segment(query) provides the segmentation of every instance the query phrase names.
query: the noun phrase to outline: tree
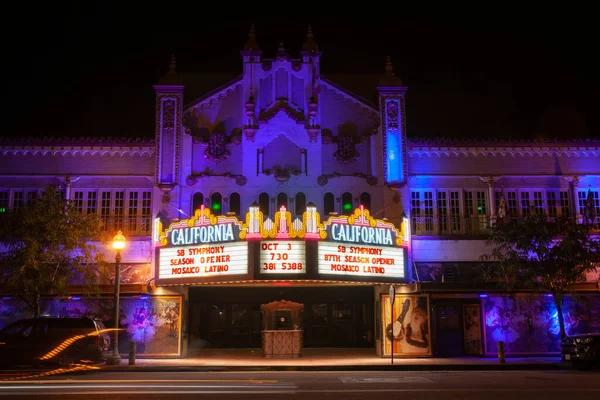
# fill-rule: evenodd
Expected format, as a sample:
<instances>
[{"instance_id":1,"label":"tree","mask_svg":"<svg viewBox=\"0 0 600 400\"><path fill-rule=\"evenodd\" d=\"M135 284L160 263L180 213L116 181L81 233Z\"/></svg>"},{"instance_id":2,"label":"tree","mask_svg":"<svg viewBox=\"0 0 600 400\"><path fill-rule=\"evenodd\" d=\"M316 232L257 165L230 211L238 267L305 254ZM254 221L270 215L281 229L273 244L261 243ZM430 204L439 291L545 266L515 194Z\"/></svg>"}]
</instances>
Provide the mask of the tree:
<instances>
[{"instance_id":1,"label":"tree","mask_svg":"<svg viewBox=\"0 0 600 400\"><path fill-rule=\"evenodd\" d=\"M97 214L82 215L72 203L63 199L61 194L55 186L51 186L24 208L0 215L0 242L5 246L5 252L0 255L0 277L2 281L3 290L22 298L37 318L40 313L40 299L43 294L65 295L70 278L77 274L83 277L83 282L86 293L96 291L100 273L106 270L106 264L101 253L93 242L102 240L102 222Z\"/></svg>"},{"instance_id":2,"label":"tree","mask_svg":"<svg viewBox=\"0 0 600 400\"><path fill-rule=\"evenodd\" d=\"M562 300L567 293L573 290L576 283L581 281L586 272L596 269L600 262L600 240L588 234L586 227L567 220L550 223L545 216L530 215L523 220L512 220L506 223L500 223L491 228L487 244L493 247L491 254L482 255L482 259L497 261L489 264L486 273L486 279L502 283L507 290L518 288L528 288L551 294L558 312L561 339L565 337L564 318L562 312Z\"/></svg>"}]
</instances>

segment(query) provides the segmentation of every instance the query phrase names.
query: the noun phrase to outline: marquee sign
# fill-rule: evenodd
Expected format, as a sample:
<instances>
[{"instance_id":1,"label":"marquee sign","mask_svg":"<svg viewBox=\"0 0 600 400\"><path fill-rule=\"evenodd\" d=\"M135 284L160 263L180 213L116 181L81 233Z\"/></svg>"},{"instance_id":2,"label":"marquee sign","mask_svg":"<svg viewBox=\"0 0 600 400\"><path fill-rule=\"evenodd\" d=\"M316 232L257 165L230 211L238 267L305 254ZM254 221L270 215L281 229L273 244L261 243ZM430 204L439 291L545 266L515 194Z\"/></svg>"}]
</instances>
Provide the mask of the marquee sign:
<instances>
[{"instance_id":1,"label":"marquee sign","mask_svg":"<svg viewBox=\"0 0 600 400\"><path fill-rule=\"evenodd\" d=\"M259 256L260 264L260 273L267 274L301 274L306 272L306 245L305 241L298 240L294 241L290 240L283 241L260 241L260 248Z\"/></svg>"},{"instance_id":2,"label":"marquee sign","mask_svg":"<svg viewBox=\"0 0 600 400\"><path fill-rule=\"evenodd\" d=\"M244 230L244 226L236 217L226 216L213 216L208 208L201 206L191 219L172 223L159 237L157 279L182 279L244 274L248 274L248 243L239 241L241 234Z\"/></svg>"},{"instance_id":3,"label":"marquee sign","mask_svg":"<svg viewBox=\"0 0 600 400\"><path fill-rule=\"evenodd\" d=\"M355 278L372 277L401 279L405 277L406 247L408 240L406 219L402 224L402 232L388 221L371 218L370 211L361 206L351 215L331 216L323 224L314 204L309 203L301 218L292 219L291 213L282 205L273 218L265 218L255 202L250 207L244 222L233 216L215 216L204 206L197 210L192 218L171 223L163 232L161 222L157 219L154 230L155 244L157 248L157 280L168 280L236 275L245 275L249 273L249 242L257 239L258 261L257 271L262 275L275 274L299 275L307 273L307 241L316 240L317 269L319 274L351 276Z\"/></svg>"},{"instance_id":4,"label":"marquee sign","mask_svg":"<svg viewBox=\"0 0 600 400\"><path fill-rule=\"evenodd\" d=\"M214 245L197 245L177 247L168 247L159 250L158 263L159 266L157 279L196 278L200 278L218 276L248 274L248 243L244 242L234 242Z\"/></svg>"},{"instance_id":5,"label":"marquee sign","mask_svg":"<svg viewBox=\"0 0 600 400\"><path fill-rule=\"evenodd\" d=\"M212 215L209 209L202 205L200 209L196 210L194 217L188 220L183 220L173 223L160 235L159 240L162 247L178 246L187 245L210 244L222 242L232 242L240 238L240 231L244 230L243 224L234 216L216 216Z\"/></svg>"},{"instance_id":6,"label":"marquee sign","mask_svg":"<svg viewBox=\"0 0 600 400\"><path fill-rule=\"evenodd\" d=\"M383 220L378 220L371 217L369 211L362 207L356 209L352 215L331 217L323 224L327 242L318 242L318 273L324 274L394 278L405 278L405 252L402 233L393 224Z\"/></svg>"}]
</instances>

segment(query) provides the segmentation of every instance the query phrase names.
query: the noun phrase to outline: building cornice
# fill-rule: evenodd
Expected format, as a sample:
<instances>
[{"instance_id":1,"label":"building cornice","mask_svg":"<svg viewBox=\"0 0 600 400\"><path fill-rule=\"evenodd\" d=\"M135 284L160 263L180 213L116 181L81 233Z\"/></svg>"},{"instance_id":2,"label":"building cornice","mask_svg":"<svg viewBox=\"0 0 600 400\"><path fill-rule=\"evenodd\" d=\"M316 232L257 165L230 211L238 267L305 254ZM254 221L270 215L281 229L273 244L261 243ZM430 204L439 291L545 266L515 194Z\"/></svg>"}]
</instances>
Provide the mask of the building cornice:
<instances>
[{"instance_id":1,"label":"building cornice","mask_svg":"<svg viewBox=\"0 0 600 400\"><path fill-rule=\"evenodd\" d=\"M0 138L0 155L6 156L10 155L19 156L33 156L40 155L45 156L49 155L58 156L95 156L148 157L153 155L155 151L155 144L154 140L148 139L130 139L100 138L24 138L18 139L4 138Z\"/></svg>"},{"instance_id":2,"label":"building cornice","mask_svg":"<svg viewBox=\"0 0 600 400\"><path fill-rule=\"evenodd\" d=\"M332 81L322 76L320 78L320 83L328 89L340 95L346 99L356 104L374 114L377 119L379 116L379 111L378 106L374 104L366 99L360 96L353 93Z\"/></svg>"},{"instance_id":3,"label":"building cornice","mask_svg":"<svg viewBox=\"0 0 600 400\"><path fill-rule=\"evenodd\" d=\"M430 142L418 142L414 140L409 140L407 144L407 151L410 157L518 157L550 157L554 156L563 157L596 157L600 156L600 141L568 141L560 142L555 140L547 142L524 142L500 143L488 142L484 141L467 143L460 143L444 145L440 143Z\"/></svg>"},{"instance_id":4,"label":"building cornice","mask_svg":"<svg viewBox=\"0 0 600 400\"><path fill-rule=\"evenodd\" d=\"M196 99L190 103L183 106L184 112L187 112L194 108L202 108L202 106L207 105L218 103L228 96L231 93L237 90L238 86L241 86L242 84L243 75L241 75L221 86L215 89Z\"/></svg>"}]
</instances>

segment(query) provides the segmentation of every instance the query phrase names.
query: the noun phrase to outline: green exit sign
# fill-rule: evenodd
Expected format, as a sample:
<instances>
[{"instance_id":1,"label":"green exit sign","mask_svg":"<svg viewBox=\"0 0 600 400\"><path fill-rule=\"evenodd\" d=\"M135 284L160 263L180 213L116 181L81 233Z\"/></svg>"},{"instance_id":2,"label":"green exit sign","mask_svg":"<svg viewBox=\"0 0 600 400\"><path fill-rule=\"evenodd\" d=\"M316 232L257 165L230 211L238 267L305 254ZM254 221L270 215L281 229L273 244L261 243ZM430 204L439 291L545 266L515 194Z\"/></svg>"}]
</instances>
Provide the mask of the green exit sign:
<instances>
[{"instance_id":1,"label":"green exit sign","mask_svg":"<svg viewBox=\"0 0 600 400\"><path fill-rule=\"evenodd\" d=\"M4 207L0 207L0 213L5 213L6 212L6 208Z\"/></svg>"}]
</instances>

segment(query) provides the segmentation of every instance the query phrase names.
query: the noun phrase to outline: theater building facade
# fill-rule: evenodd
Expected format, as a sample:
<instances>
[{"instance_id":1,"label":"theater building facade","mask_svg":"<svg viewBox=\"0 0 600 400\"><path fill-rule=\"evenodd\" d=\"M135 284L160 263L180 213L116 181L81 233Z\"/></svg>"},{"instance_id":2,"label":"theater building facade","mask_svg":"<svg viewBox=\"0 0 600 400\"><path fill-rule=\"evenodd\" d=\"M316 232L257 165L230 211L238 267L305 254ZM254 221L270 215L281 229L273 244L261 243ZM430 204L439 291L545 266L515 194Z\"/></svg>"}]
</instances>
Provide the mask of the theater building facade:
<instances>
[{"instance_id":1,"label":"theater building facade","mask_svg":"<svg viewBox=\"0 0 600 400\"><path fill-rule=\"evenodd\" d=\"M550 354L558 352L557 322L552 300L545 296L506 293L483 281L481 255L486 253L485 230L500 218L519 218L533 212L551 217L588 218L592 206L591 233L596 233L600 208L600 144L594 141L512 142L415 139L406 129L407 88L394 73L389 58L378 77L363 76L375 96L341 85L354 79L320 75L321 54L310 30L300 55L290 56L282 45L274 56L264 57L252 30L241 54L242 74L227 80L178 74L174 57L167 72L154 86L156 101L154 138L145 140L86 139L2 139L0 146L0 211L22 208L48 184L58 185L83 213L100 213L108 234L121 229L127 238L122 265L123 342L137 341L139 356L181 357L208 348L261 348L264 321L260 305L282 300L303 304L302 318L286 328L302 331L303 347L370 348L380 356L425 356L494 355L498 340L505 340L508 354ZM578 288L581 300L569 300L566 309L569 333L587 329L600 330L600 300L597 274L590 274ZM107 281L101 298L82 297L75 281L68 298L44 298L45 313L61 315L96 314L110 319L111 284ZM2 296L3 323L27 313L12 293ZM208 81L213 87L195 92ZM106 259L115 258L107 246Z\"/></svg>"}]
</instances>

